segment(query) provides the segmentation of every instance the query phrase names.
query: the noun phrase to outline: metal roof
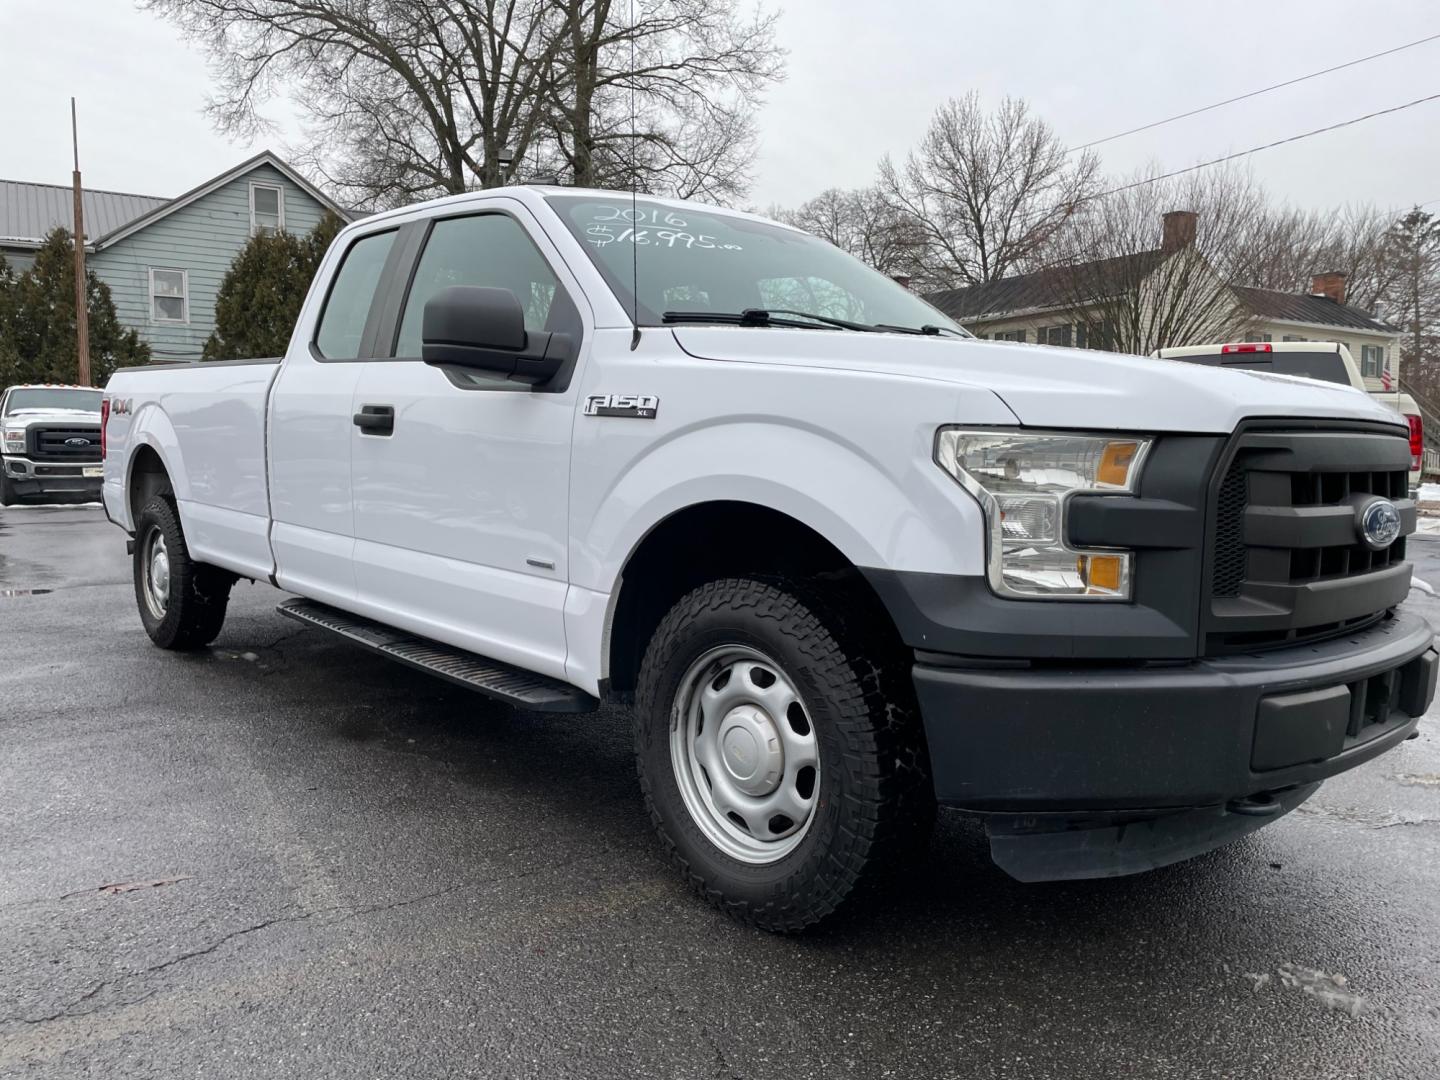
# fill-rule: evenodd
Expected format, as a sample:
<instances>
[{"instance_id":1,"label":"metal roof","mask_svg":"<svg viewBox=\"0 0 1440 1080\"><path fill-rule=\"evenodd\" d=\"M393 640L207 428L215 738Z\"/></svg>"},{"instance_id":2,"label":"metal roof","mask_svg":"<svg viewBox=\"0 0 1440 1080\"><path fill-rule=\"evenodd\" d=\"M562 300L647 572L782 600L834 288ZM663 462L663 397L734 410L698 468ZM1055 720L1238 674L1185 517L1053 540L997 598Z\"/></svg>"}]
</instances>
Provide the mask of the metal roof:
<instances>
[{"instance_id":1,"label":"metal roof","mask_svg":"<svg viewBox=\"0 0 1440 1080\"><path fill-rule=\"evenodd\" d=\"M73 227L73 189L67 186L0 180L0 245L37 247L55 226ZM105 235L171 201L167 198L89 189L82 192L85 234L89 240Z\"/></svg>"},{"instance_id":2,"label":"metal roof","mask_svg":"<svg viewBox=\"0 0 1440 1080\"><path fill-rule=\"evenodd\" d=\"M1246 307L1254 314L1262 317L1288 321L1389 333L1397 332L1394 327L1353 305L1339 303L1325 295L1288 293L1267 289L1239 286L1233 286L1234 291Z\"/></svg>"},{"instance_id":3,"label":"metal roof","mask_svg":"<svg viewBox=\"0 0 1440 1080\"><path fill-rule=\"evenodd\" d=\"M1002 318L1011 313L1064 308L1075 305L1076 281L1101 281L1132 282L1149 274L1165 255L1159 248L1131 254L1002 278L983 284L928 293L924 298L951 318L964 321L983 317Z\"/></svg>"}]
</instances>

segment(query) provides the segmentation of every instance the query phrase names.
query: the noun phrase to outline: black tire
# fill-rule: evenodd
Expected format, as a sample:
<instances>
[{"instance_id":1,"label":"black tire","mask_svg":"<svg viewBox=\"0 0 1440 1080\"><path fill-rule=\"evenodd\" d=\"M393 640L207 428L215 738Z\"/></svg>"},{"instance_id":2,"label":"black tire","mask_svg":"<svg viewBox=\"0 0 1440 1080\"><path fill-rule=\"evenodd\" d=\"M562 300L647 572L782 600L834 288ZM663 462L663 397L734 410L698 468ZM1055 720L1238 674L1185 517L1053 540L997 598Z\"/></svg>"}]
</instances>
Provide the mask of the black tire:
<instances>
[{"instance_id":1,"label":"black tire","mask_svg":"<svg viewBox=\"0 0 1440 1080\"><path fill-rule=\"evenodd\" d=\"M158 494L148 500L137 515L133 564L135 595L142 623L151 640L162 648L174 650L194 649L208 645L218 636L223 625L234 574L190 559L175 505L167 498ZM163 540L169 566L167 596L164 603L157 605L147 598L147 562L157 539Z\"/></svg>"},{"instance_id":2,"label":"black tire","mask_svg":"<svg viewBox=\"0 0 1440 1080\"><path fill-rule=\"evenodd\" d=\"M0 474L0 506L11 506L19 502L19 497L15 490L14 484L8 475Z\"/></svg>"},{"instance_id":3,"label":"black tire","mask_svg":"<svg viewBox=\"0 0 1440 1080\"><path fill-rule=\"evenodd\" d=\"M682 598L662 620L641 662L636 695L637 763L648 809L662 843L693 887L705 900L741 921L769 931L795 932L816 924L877 883L924 845L934 818L933 791L907 664L873 637L846 625L863 621L859 615L788 583L726 578L701 586ZM704 658L731 646L771 656L803 699L817 744L819 764L814 809L797 845L766 866L740 860L718 847L681 794L680 766L672 763L671 726L684 723L687 679ZM690 790L703 793L701 782L691 781Z\"/></svg>"}]
</instances>

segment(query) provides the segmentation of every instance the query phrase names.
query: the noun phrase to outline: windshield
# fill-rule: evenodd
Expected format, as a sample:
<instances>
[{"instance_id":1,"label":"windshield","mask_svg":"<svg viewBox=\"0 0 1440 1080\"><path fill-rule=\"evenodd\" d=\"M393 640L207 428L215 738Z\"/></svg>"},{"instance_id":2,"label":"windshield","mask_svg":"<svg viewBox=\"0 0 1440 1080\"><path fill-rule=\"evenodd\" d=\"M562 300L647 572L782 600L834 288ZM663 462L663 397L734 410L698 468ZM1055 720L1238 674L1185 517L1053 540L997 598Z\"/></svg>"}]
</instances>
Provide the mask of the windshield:
<instances>
[{"instance_id":1,"label":"windshield","mask_svg":"<svg viewBox=\"0 0 1440 1080\"><path fill-rule=\"evenodd\" d=\"M547 197L628 310L634 303L633 283L638 268L640 324L661 326L668 311L694 323L707 313L737 315L751 310L804 314L859 324L917 330L927 326L963 336L970 336L936 309L888 277L821 239L780 226L690 206L674 207L640 198L633 207L629 196L560 195ZM767 324L752 318L747 325L796 325L779 319Z\"/></svg>"},{"instance_id":2,"label":"windshield","mask_svg":"<svg viewBox=\"0 0 1440 1080\"><path fill-rule=\"evenodd\" d=\"M1351 382L1342 358L1337 351L1319 352L1305 352L1293 351L1262 353L1224 354L1218 352L1174 357L1178 360L1202 365L1277 373L1284 375L1299 376L1349 386Z\"/></svg>"},{"instance_id":3,"label":"windshield","mask_svg":"<svg viewBox=\"0 0 1440 1080\"><path fill-rule=\"evenodd\" d=\"M45 388L29 388L13 390L6 401L5 416L28 410L48 410L63 409L94 412L99 412L101 407L102 391L87 389Z\"/></svg>"}]
</instances>

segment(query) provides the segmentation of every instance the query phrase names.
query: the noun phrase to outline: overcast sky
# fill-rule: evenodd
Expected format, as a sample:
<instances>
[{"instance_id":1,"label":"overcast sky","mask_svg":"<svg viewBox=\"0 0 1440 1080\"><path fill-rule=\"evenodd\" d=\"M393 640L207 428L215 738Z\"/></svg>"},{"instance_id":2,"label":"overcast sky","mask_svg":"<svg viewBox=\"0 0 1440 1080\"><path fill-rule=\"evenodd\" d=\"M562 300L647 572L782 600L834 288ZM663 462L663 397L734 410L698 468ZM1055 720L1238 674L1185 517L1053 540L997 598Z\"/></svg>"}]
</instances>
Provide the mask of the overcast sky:
<instances>
[{"instance_id":1,"label":"overcast sky","mask_svg":"<svg viewBox=\"0 0 1440 1080\"><path fill-rule=\"evenodd\" d=\"M1440 5L1430 0L1251 0L1202 3L1153 0L887 0L787 0L779 37L790 53L787 80L771 92L760 119L762 145L749 201L755 206L793 205L827 187L867 184L883 154L901 157L921 136L937 103L975 88L991 104L1008 94L1026 98L1071 146L1440 31ZM70 160L68 98L79 100L82 165L87 186L171 197L267 146L280 150L289 114L281 105L272 110L283 132L248 146L217 136L202 111L209 83L203 58L167 24L134 9L128 0L0 0L0 65L8 85L0 111L0 178L69 183ZM1125 173L1151 162L1173 169L1440 92L1440 40L1407 51L1099 147L1108 172ZM1281 199L1311 207L1363 201L1396 208L1440 199L1440 100L1252 157L1253 172Z\"/></svg>"}]
</instances>

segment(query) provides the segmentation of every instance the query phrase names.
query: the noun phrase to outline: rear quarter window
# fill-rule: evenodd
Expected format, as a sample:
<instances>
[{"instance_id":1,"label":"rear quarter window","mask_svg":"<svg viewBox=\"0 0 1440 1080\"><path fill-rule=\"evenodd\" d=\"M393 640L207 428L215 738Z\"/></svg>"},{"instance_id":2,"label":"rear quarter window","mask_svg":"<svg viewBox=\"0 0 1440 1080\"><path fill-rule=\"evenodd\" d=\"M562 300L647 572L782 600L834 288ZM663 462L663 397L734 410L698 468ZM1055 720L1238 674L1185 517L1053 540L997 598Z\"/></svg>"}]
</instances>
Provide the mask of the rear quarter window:
<instances>
[{"instance_id":1,"label":"rear quarter window","mask_svg":"<svg viewBox=\"0 0 1440 1080\"><path fill-rule=\"evenodd\" d=\"M385 263L397 233L393 230L358 238L348 249L330 287L316 335L315 346L325 359L342 360L359 358L365 328L375 297Z\"/></svg>"}]
</instances>

